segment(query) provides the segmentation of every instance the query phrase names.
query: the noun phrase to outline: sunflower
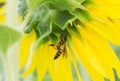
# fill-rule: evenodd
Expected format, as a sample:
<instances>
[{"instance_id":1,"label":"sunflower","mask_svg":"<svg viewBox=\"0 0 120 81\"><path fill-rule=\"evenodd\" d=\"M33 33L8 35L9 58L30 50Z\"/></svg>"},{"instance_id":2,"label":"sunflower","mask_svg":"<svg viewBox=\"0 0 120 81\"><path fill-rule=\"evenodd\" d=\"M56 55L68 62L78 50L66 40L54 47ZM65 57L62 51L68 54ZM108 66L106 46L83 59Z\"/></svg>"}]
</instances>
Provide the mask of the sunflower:
<instances>
[{"instance_id":1,"label":"sunflower","mask_svg":"<svg viewBox=\"0 0 120 81\"><path fill-rule=\"evenodd\" d=\"M111 81L115 81L114 76L113 69L115 69L119 78L120 78L120 63L118 58L111 47L109 43L115 44L116 45L120 45L120 37L119 39L120 33L120 19L119 21L120 13L120 5L119 7L120 2L119 0L113 1L115 0L105 0L107 1L101 0L61 0L46 0L48 1L40 0L21 0L19 3L19 15L23 17L23 22L21 23L21 27L23 28L25 33L24 34L21 40L20 49L20 58L19 63L20 69L24 71L21 76L23 78L34 72L36 70L38 77L38 81L42 81L47 71L49 73L52 80L53 81L74 81L74 78L72 72L72 66L74 66L76 74L77 74L78 81L82 81L81 75L78 67L78 63L83 65L92 79L94 81L104 81L104 78L108 78Z\"/></svg>"}]
</instances>

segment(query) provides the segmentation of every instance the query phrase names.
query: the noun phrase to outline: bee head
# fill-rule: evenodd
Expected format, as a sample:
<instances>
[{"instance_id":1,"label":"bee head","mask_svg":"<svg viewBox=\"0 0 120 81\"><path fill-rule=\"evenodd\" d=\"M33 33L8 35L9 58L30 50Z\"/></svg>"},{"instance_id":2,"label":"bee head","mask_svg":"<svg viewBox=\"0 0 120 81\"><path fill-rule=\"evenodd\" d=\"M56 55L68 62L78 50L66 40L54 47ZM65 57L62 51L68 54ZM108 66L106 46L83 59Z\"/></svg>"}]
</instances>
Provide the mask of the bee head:
<instances>
[{"instance_id":1,"label":"bee head","mask_svg":"<svg viewBox=\"0 0 120 81\"><path fill-rule=\"evenodd\" d=\"M67 36L65 34L61 34L60 39L61 41L66 42L67 40Z\"/></svg>"}]
</instances>

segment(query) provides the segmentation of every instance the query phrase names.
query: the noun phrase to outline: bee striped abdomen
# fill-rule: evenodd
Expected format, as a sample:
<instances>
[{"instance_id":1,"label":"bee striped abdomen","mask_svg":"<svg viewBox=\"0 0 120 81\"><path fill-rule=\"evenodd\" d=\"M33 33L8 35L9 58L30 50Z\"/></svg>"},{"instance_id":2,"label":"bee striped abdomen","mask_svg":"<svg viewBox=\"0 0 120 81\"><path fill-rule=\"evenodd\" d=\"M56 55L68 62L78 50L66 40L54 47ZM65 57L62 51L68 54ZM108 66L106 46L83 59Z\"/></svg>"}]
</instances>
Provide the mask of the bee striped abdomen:
<instances>
[{"instance_id":1,"label":"bee striped abdomen","mask_svg":"<svg viewBox=\"0 0 120 81\"><path fill-rule=\"evenodd\" d=\"M59 49L54 57L54 61L55 60L61 55L62 51L63 50Z\"/></svg>"},{"instance_id":2,"label":"bee striped abdomen","mask_svg":"<svg viewBox=\"0 0 120 81\"><path fill-rule=\"evenodd\" d=\"M57 49L57 51L54 57L54 61L55 60L62 54L64 55L66 50L66 46L67 36L63 34L60 36L60 40L57 45L53 44L48 45L51 46L58 48Z\"/></svg>"}]
</instances>

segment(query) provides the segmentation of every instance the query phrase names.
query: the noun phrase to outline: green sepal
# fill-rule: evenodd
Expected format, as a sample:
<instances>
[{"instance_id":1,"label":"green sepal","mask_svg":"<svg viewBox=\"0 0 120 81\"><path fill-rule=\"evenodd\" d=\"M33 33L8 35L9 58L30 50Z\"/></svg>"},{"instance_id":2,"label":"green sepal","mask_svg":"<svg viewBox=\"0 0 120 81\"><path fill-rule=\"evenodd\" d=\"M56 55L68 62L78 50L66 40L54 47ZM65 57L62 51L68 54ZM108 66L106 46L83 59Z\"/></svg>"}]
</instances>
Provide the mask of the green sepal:
<instances>
[{"instance_id":1,"label":"green sepal","mask_svg":"<svg viewBox=\"0 0 120 81\"><path fill-rule=\"evenodd\" d=\"M45 39L47 36L50 35L52 31L52 22L49 22L49 24L45 22L44 24L38 24L42 26L39 26L40 29L39 29L39 31L42 31L40 32L40 36L37 41L36 41L35 48L38 48L40 45L43 39ZM48 24L49 26L47 26ZM45 24L45 26L44 25ZM42 27L44 27L42 28ZM46 20L47 21L47 20ZM46 24L45 24L46 23Z\"/></svg>"},{"instance_id":2,"label":"green sepal","mask_svg":"<svg viewBox=\"0 0 120 81\"><path fill-rule=\"evenodd\" d=\"M19 2L18 9L18 13L19 15L24 17L25 15L28 11L28 6L26 0L20 0Z\"/></svg>"},{"instance_id":3,"label":"green sepal","mask_svg":"<svg viewBox=\"0 0 120 81\"><path fill-rule=\"evenodd\" d=\"M53 44L57 44L59 41L59 36L54 35L56 34L51 33L50 36L50 40L51 40Z\"/></svg>"},{"instance_id":4,"label":"green sepal","mask_svg":"<svg viewBox=\"0 0 120 81\"><path fill-rule=\"evenodd\" d=\"M69 13L69 12L65 10L66 11L54 11L52 14L52 19L54 24L56 24L59 28L60 26L60 29L64 30L67 26L68 24L74 20L74 16Z\"/></svg>"},{"instance_id":5,"label":"green sepal","mask_svg":"<svg viewBox=\"0 0 120 81\"><path fill-rule=\"evenodd\" d=\"M93 5L93 7L98 5L92 0L85 0L86 1L82 2L82 5L85 6L92 7Z\"/></svg>"},{"instance_id":6,"label":"green sepal","mask_svg":"<svg viewBox=\"0 0 120 81\"><path fill-rule=\"evenodd\" d=\"M74 8L82 8L81 3L81 1L79 0L79 3L78 1L70 0L46 0L48 1L44 1L45 5L47 5L49 8L50 9L62 11L66 10L70 10Z\"/></svg>"},{"instance_id":7,"label":"green sepal","mask_svg":"<svg viewBox=\"0 0 120 81\"><path fill-rule=\"evenodd\" d=\"M21 35L21 33L5 25L1 25L0 23L0 51L1 51L5 54L10 46L20 39Z\"/></svg>"},{"instance_id":8,"label":"green sepal","mask_svg":"<svg viewBox=\"0 0 120 81\"><path fill-rule=\"evenodd\" d=\"M83 9L77 8L72 10L71 11L72 16L73 15L78 19L83 22L86 22L92 20L93 18L88 11Z\"/></svg>"},{"instance_id":9,"label":"green sepal","mask_svg":"<svg viewBox=\"0 0 120 81\"><path fill-rule=\"evenodd\" d=\"M39 47L40 46L46 43L50 40L49 36L46 36L46 37L42 39L39 43Z\"/></svg>"},{"instance_id":10,"label":"green sepal","mask_svg":"<svg viewBox=\"0 0 120 81\"><path fill-rule=\"evenodd\" d=\"M87 28L83 22L82 22L78 19L77 19L73 22L77 25L79 25L84 28L87 29Z\"/></svg>"},{"instance_id":11,"label":"green sepal","mask_svg":"<svg viewBox=\"0 0 120 81\"><path fill-rule=\"evenodd\" d=\"M33 11L40 6L41 6L41 5L43 1L44 0L26 0L29 8L32 12Z\"/></svg>"},{"instance_id":12,"label":"green sepal","mask_svg":"<svg viewBox=\"0 0 120 81\"><path fill-rule=\"evenodd\" d=\"M67 28L68 32L73 35L74 35L80 39L81 40L82 40L82 36L78 30L77 27L76 28L74 24L71 26L70 24Z\"/></svg>"},{"instance_id":13,"label":"green sepal","mask_svg":"<svg viewBox=\"0 0 120 81\"><path fill-rule=\"evenodd\" d=\"M89 12L86 10L82 4L84 4L86 0L63 0L65 1L57 0L39 0L41 1L35 0L36 1L31 0L27 0L28 5L29 9L28 11L33 12L29 15L31 16L28 15L27 17L30 17L28 22L25 18L24 22L26 20L25 24L26 23L27 23L26 30L26 31L24 32L29 33L32 31L33 28L35 30L37 37L37 41L35 45L35 47L37 47L41 44L42 40L46 38L47 37L51 39L51 40L56 39L58 38L55 38L51 36L50 37L51 33L58 37L59 37L62 32L63 34L65 29L66 31L66 26L67 28L70 24L73 25L71 24L76 24L76 22L73 21L77 21L77 26L78 25L79 25L85 28L84 22L89 21L93 19ZM80 34L77 32L79 32L76 28L75 30L69 29L74 32L75 32L75 35L79 37L81 40ZM23 27L25 26L24 24ZM54 40L53 42L55 42Z\"/></svg>"},{"instance_id":14,"label":"green sepal","mask_svg":"<svg viewBox=\"0 0 120 81\"><path fill-rule=\"evenodd\" d=\"M28 25L25 29L25 33L30 33L34 27L36 27L39 22L40 21L34 20L32 21L31 22L29 27Z\"/></svg>"}]
</instances>

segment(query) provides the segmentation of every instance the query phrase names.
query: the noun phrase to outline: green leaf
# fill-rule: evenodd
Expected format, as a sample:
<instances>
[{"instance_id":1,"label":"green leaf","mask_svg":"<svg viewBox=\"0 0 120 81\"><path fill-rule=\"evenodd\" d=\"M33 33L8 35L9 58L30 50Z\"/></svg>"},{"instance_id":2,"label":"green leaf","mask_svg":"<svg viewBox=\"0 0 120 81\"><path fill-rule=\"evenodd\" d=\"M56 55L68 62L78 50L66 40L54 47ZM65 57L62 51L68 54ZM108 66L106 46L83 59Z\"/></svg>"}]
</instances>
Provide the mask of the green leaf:
<instances>
[{"instance_id":1,"label":"green leaf","mask_svg":"<svg viewBox=\"0 0 120 81\"><path fill-rule=\"evenodd\" d=\"M21 33L9 27L4 25L0 25L0 51L4 52L2 53L6 53L6 52L11 45L13 44L20 38L21 34Z\"/></svg>"}]
</instances>

